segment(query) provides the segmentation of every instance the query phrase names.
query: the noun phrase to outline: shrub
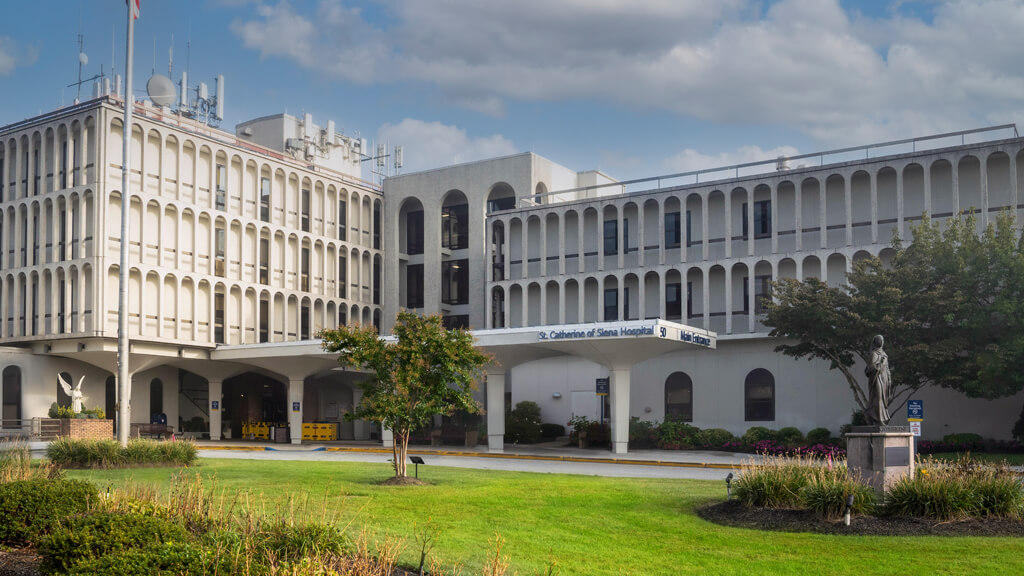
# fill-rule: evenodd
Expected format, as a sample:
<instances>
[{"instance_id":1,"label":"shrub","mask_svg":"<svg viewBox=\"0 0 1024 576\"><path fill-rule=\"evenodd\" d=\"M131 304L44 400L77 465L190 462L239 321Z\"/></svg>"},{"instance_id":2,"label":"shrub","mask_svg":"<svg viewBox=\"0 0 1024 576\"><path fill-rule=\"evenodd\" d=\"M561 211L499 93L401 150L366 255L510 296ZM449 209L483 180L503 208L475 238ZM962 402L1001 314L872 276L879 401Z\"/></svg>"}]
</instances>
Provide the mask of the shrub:
<instances>
[{"instance_id":1,"label":"shrub","mask_svg":"<svg viewBox=\"0 0 1024 576\"><path fill-rule=\"evenodd\" d=\"M541 437L545 439L555 439L565 435L565 427L559 424L549 423L541 423Z\"/></svg>"},{"instance_id":2,"label":"shrub","mask_svg":"<svg viewBox=\"0 0 1024 576\"><path fill-rule=\"evenodd\" d=\"M973 445L981 445L984 439L979 434L973 433L956 433L943 436L943 442L949 444L970 446Z\"/></svg>"},{"instance_id":3,"label":"shrub","mask_svg":"<svg viewBox=\"0 0 1024 576\"><path fill-rule=\"evenodd\" d=\"M588 431L591 424L591 422L586 416L578 415L571 418L567 424L572 430L570 437L570 441L574 443L578 442L580 433Z\"/></svg>"},{"instance_id":4,"label":"shrub","mask_svg":"<svg viewBox=\"0 0 1024 576\"><path fill-rule=\"evenodd\" d=\"M518 403L510 413L506 426L506 438L513 443L522 444L530 444L539 442L541 437L541 409L535 402L525 401Z\"/></svg>"},{"instance_id":5,"label":"shrub","mask_svg":"<svg viewBox=\"0 0 1024 576\"><path fill-rule=\"evenodd\" d=\"M62 525L40 541L39 552L42 558L42 570L49 573L63 573L82 560L98 558L111 552L133 548L144 548L166 542L183 542L188 540L188 533L181 525L159 518L143 514L129 513L96 512L91 514L69 518Z\"/></svg>"},{"instance_id":6,"label":"shrub","mask_svg":"<svg viewBox=\"0 0 1024 576\"><path fill-rule=\"evenodd\" d=\"M147 439L132 439L126 447L121 447L116 440L84 440L61 437L51 442L47 448L47 457L55 464L66 467L93 467L106 468L124 465L151 465L170 464L187 466L192 464L197 456L197 450L193 441L179 441L159 442Z\"/></svg>"},{"instance_id":7,"label":"shrub","mask_svg":"<svg viewBox=\"0 0 1024 576\"><path fill-rule=\"evenodd\" d=\"M898 515L936 518L945 520L988 516L1018 518L1024 513L1024 490L1019 481L1007 466L979 463L966 456L952 463L926 459L919 462L918 472L914 478L903 477L887 493L886 512Z\"/></svg>"},{"instance_id":8,"label":"shrub","mask_svg":"<svg viewBox=\"0 0 1024 576\"><path fill-rule=\"evenodd\" d=\"M208 574L231 574L230 558L216 554L214 550L194 544L179 542L169 542L141 549L133 548L113 551L100 557L80 561L67 574L79 575L135 576L141 574L149 575L202 576Z\"/></svg>"},{"instance_id":9,"label":"shrub","mask_svg":"<svg viewBox=\"0 0 1024 576\"><path fill-rule=\"evenodd\" d=\"M776 441L776 431L760 426L754 426L747 430L747 432L742 436L742 440L749 445L753 445L759 442L769 440Z\"/></svg>"},{"instance_id":10,"label":"shrub","mask_svg":"<svg viewBox=\"0 0 1024 576\"><path fill-rule=\"evenodd\" d=\"M736 437L732 433L727 430L719 428L711 428L702 431L702 436L704 447L716 449L722 449L728 444L736 441Z\"/></svg>"},{"instance_id":11,"label":"shrub","mask_svg":"<svg viewBox=\"0 0 1024 576\"><path fill-rule=\"evenodd\" d=\"M801 501L804 506L825 518L834 519L845 513L847 497L852 494L854 498L851 512L855 514L871 513L875 507L875 493L873 489L850 477L846 464L841 461L830 466L811 465L806 469L807 481L801 492Z\"/></svg>"},{"instance_id":12,"label":"shrub","mask_svg":"<svg viewBox=\"0 0 1024 576\"><path fill-rule=\"evenodd\" d=\"M831 439L831 433L829 429L822 427L811 429L807 434L806 439L808 444L828 444Z\"/></svg>"},{"instance_id":13,"label":"shrub","mask_svg":"<svg viewBox=\"0 0 1024 576\"><path fill-rule=\"evenodd\" d=\"M68 516L85 512L97 496L96 487L85 481L59 479L55 480L35 479L17 481L0 484L0 534L0 544L17 545L33 542L41 535L47 533L54 528L59 520Z\"/></svg>"},{"instance_id":14,"label":"shrub","mask_svg":"<svg viewBox=\"0 0 1024 576\"><path fill-rule=\"evenodd\" d=\"M667 418L661 425L658 432L658 447L665 449L688 449L700 447L702 444L702 438L700 429L687 423L669 418Z\"/></svg>"},{"instance_id":15,"label":"shrub","mask_svg":"<svg viewBox=\"0 0 1024 576\"><path fill-rule=\"evenodd\" d=\"M266 539L263 543L264 549L272 553L280 560L293 562L298 561L305 557L325 554L346 555L355 552L355 547L351 539L335 526L328 524L311 524L300 526L295 526L282 523L278 523L269 527L266 532Z\"/></svg>"},{"instance_id":16,"label":"shrub","mask_svg":"<svg viewBox=\"0 0 1024 576\"><path fill-rule=\"evenodd\" d=\"M794 446L804 444L805 440L801 431L795 427L785 427L777 431L775 439L778 442L790 446Z\"/></svg>"},{"instance_id":17,"label":"shrub","mask_svg":"<svg viewBox=\"0 0 1024 576\"><path fill-rule=\"evenodd\" d=\"M808 474L809 462L799 458L765 456L760 462L752 462L741 472L733 483L733 493L744 504L751 507L792 508L801 506L801 491L808 482Z\"/></svg>"},{"instance_id":18,"label":"shrub","mask_svg":"<svg viewBox=\"0 0 1024 576\"><path fill-rule=\"evenodd\" d=\"M657 423L650 421L643 421L636 417L630 417L629 442L629 448L651 448L657 446L659 429Z\"/></svg>"}]
</instances>

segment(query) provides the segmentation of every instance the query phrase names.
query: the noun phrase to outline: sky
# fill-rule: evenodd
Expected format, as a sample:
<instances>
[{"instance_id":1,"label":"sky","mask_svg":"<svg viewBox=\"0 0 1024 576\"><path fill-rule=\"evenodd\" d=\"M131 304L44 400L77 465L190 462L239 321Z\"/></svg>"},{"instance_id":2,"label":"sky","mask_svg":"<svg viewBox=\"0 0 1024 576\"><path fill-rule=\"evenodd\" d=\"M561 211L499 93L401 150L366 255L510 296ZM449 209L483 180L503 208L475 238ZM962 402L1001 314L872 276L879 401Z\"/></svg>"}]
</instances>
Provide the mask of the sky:
<instances>
[{"instance_id":1,"label":"sky","mask_svg":"<svg viewBox=\"0 0 1024 576\"><path fill-rule=\"evenodd\" d=\"M332 119L345 134L404 146L405 173L529 150L575 170L600 170L617 179L639 178L994 125L1024 121L1024 0L855 0L372 0L143 0L135 29L134 95L144 98L146 81L153 73L168 74L169 49L173 48L173 81L187 66L191 85L225 75L226 129L251 118L278 113L311 113L320 126ZM55 0L48 2L0 0L0 126L73 103L79 71L78 34L89 58L82 77L124 70L126 22L123 0Z\"/></svg>"}]
</instances>

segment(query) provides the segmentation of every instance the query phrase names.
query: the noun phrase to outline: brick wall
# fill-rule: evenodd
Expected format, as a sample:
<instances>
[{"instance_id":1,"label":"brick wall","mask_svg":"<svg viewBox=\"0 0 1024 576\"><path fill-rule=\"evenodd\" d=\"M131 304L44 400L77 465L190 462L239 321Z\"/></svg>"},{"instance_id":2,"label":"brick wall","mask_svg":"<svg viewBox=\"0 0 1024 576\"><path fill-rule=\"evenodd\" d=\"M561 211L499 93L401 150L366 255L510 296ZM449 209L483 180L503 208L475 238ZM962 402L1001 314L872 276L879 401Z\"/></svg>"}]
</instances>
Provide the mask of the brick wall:
<instances>
[{"instance_id":1,"label":"brick wall","mask_svg":"<svg viewBox=\"0 0 1024 576\"><path fill-rule=\"evenodd\" d=\"M40 435L43 438L58 436L67 436L77 439L113 439L113 421L109 419L42 419Z\"/></svg>"}]
</instances>

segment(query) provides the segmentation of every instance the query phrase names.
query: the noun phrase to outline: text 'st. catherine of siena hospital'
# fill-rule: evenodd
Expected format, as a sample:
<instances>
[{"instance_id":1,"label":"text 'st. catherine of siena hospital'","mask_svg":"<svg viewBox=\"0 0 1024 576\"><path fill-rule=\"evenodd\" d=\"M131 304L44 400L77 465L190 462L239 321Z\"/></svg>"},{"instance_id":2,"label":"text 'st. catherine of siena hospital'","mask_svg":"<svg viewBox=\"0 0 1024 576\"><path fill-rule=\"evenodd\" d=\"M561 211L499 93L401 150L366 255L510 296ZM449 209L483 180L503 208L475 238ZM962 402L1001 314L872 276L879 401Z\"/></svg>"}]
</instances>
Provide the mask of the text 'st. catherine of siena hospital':
<instances>
[{"instance_id":1,"label":"text 'st. catherine of siena hospital'","mask_svg":"<svg viewBox=\"0 0 1024 576\"><path fill-rule=\"evenodd\" d=\"M486 430L490 451L503 451L505 407L528 399L541 405L543 421L563 424L576 414L611 421L613 452L626 453L630 417L658 421L669 415L740 434L752 426L838 429L850 420L854 400L842 376L821 361L797 361L776 352L759 315L760 298L774 279L816 277L838 286L856 259L890 255L893 233L908 239L910 225L927 213L941 219L971 209L983 225L1008 208L1021 217L1024 141L1011 125L621 183L599 171L575 171L531 152L385 178L379 185L367 173L368 145L306 117L279 115L249 120L226 132L208 122L221 114L177 98L138 101L131 138L129 195L122 195L123 96L99 86L90 100L0 128L0 350L3 432L32 435L54 402L69 403L59 381L82 383L85 406L116 412L119 243L129 242L130 421L144 425L161 413L178 432L217 440L253 435L253 423L288 423L293 444L307 439L390 439L372 424L343 418L360 400L360 372L340 370L335 357L321 351L317 331L343 324L373 324L386 336L399 309L443 315L448 326L472 328L478 344L497 358L477 396L487 409ZM918 394L928 406L924 438L966 431L1007 439L1024 397L985 402L933 387ZM130 235L120 239L121 210L130 211ZM607 378L608 396L595 395L595 382Z\"/></svg>"}]
</instances>

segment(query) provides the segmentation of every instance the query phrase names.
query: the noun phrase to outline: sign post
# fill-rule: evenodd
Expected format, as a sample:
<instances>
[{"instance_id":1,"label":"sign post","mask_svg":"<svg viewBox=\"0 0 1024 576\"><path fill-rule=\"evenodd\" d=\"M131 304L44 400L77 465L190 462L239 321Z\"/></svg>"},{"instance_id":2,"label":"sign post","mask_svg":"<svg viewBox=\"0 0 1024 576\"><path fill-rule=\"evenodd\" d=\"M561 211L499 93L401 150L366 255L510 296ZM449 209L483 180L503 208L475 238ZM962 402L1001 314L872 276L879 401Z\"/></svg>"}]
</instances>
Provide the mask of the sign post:
<instances>
[{"instance_id":1,"label":"sign post","mask_svg":"<svg viewBox=\"0 0 1024 576\"><path fill-rule=\"evenodd\" d=\"M596 384L596 394L600 399L600 420L602 427L605 419L605 412L604 408L605 406L604 397L609 396L610 384L610 378L606 377L604 378L596 378L595 382Z\"/></svg>"},{"instance_id":2,"label":"sign post","mask_svg":"<svg viewBox=\"0 0 1024 576\"><path fill-rule=\"evenodd\" d=\"M923 400L908 400L907 405L907 419L912 433L914 437L914 442L915 454L918 454L918 440L921 435L923 423Z\"/></svg>"}]
</instances>

